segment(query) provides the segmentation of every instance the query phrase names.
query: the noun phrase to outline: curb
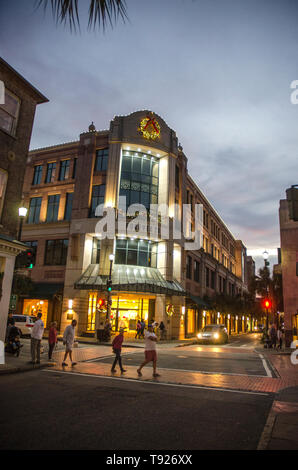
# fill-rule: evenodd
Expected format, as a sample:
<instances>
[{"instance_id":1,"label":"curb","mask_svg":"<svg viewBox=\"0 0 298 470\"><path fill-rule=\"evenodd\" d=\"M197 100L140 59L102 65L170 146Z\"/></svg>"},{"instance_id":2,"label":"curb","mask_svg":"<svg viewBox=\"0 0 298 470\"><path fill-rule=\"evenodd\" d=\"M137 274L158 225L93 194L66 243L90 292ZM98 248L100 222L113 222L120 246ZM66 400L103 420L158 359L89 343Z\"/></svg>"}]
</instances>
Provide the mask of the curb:
<instances>
[{"instance_id":1,"label":"curb","mask_svg":"<svg viewBox=\"0 0 298 470\"><path fill-rule=\"evenodd\" d=\"M55 365L55 363L43 363L45 364L33 365L29 365L14 367L9 368L5 369L0 369L0 375L6 375L24 372L26 372L34 370L45 369L43 368L51 367Z\"/></svg>"}]
</instances>

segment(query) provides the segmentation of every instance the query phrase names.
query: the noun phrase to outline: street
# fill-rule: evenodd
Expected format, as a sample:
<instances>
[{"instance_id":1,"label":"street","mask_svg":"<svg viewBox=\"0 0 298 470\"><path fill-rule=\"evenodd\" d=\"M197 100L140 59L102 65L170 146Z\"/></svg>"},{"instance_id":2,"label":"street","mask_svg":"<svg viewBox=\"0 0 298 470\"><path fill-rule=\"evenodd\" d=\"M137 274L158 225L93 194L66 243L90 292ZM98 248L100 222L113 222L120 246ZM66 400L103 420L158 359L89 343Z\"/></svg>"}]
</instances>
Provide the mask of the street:
<instances>
[{"instance_id":1,"label":"street","mask_svg":"<svg viewBox=\"0 0 298 470\"><path fill-rule=\"evenodd\" d=\"M159 344L159 370L161 377L157 380L152 380L151 369L146 367L142 379L137 378L136 367L143 358L143 351L138 348L123 348L123 361L128 373L111 375L110 366L113 357L110 346L94 346L94 358L79 362L76 367L61 368L61 352L56 352L57 367L1 377L0 400L2 438L0 444L0 449L103 449L107 450L170 449L256 449L274 398L274 393L241 389L235 380L269 380L261 359L254 349L257 338L252 334L231 341L229 345L222 346L192 345L174 348L172 344ZM77 350L77 354L87 354L85 345ZM225 383L225 387L219 385Z\"/></svg>"}]
</instances>

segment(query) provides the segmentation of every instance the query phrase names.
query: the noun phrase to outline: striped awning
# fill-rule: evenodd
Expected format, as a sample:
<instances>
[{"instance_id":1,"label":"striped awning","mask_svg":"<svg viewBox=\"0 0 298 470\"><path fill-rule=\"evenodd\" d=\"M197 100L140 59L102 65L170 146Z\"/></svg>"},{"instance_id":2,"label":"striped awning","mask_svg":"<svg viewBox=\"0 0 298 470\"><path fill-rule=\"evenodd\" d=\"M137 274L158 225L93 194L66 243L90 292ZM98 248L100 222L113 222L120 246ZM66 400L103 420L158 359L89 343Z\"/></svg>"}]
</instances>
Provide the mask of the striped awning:
<instances>
[{"instance_id":1,"label":"striped awning","mask_svg":"<svg viewBox=\"0 0 298 470\"><path fill-rule=\"evenodd\" d=\"M176 280L170 281L165 280L159 270L155 268L114 264L112 272L112 291L125 291L144 292L171 295L185 295L185 291L182 287ZM75 284L75 289L91 290L106 291L107 287L107 283L108 275L99 275L99 264L90 264L86 270Z\"/></svg>"}]
</instances>

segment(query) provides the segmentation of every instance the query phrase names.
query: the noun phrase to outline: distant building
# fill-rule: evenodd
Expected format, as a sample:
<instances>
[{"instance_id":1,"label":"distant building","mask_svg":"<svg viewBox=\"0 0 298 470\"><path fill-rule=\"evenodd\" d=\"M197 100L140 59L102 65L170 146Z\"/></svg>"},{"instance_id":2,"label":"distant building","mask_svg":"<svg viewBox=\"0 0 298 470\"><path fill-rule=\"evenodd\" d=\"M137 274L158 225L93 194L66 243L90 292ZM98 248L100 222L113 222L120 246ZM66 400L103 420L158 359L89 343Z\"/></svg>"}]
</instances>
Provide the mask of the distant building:
<instances>
[{"instance_id":1,"label":"distant building","mask_svg":"<svg viewBox=\"0 0 298 470\"><path fill-rule=\"evenodd\" d=\"M49 326L49 321L56 320L62 329L73 317L78 318L78 334L94 335L98 301L106 298L108 273L110 267L109 254L115 255L112 273L112 295L111 318L114 329L124 326L129 334L134 335L137 319L164 321L169 338L182 338L193 335L206 323L226 323L232 332L244 331L252 322L250 318L210 310L208 300L221 293L236 297L247 291L246 247L236 239L188 173L186 155L178 144L176 134L160 117L149 111L139 111L127 116L115 117L106 131L97 131L93 124L76 141L34 150L29 153L23 191L28 209L27 222L24 226L22 240L36 247L36 262L31 274L36 287L30 297L24 298L20 310L31 315L41 308ZM126 196L127 204L139 203L148 208L152 203L167 204L169 208L171 234L168 240L159 233L147 233L141 237L128 237L117 226L115 238L101 240L96 226L99 220L96 211L99 204L115 208L120 216L119 196ZM191 206L191 224L193 224L195 203L203 204L203 247L197 251L185 250L183 240L174 239L172 231L174 224L182 218L183 203Z\"/></svg>"},{"instance_id":2,"label":"distant building","mask_svg":"<svg viewBox=\"0 0 298 470\"><path fill-rule=\"evenodd\" d=\"M36 105L49 101L6 62L0 57L0 74L1 90L5 89L4 102L0 101L0 339L3 340L5 334L6 322L9 306L15 258L24 249L24 245L16 240L19 222L18 209L21 204L23 182Z\"/></svg>"},{"instance_id":3,"label":"distant building","mask_svg":"<svg viewBox=\"0 0 298 470\"><path fill-rule=\"evenodd\" d=\"M281 255L281 268L283 288L284 314L285 332L287 345L289 346L292 340L293 332L297 335L298 323L298 186L293 186L287 190L287 199L280 201L279 217L280 225Z\"/></svg>"}]
</instances>

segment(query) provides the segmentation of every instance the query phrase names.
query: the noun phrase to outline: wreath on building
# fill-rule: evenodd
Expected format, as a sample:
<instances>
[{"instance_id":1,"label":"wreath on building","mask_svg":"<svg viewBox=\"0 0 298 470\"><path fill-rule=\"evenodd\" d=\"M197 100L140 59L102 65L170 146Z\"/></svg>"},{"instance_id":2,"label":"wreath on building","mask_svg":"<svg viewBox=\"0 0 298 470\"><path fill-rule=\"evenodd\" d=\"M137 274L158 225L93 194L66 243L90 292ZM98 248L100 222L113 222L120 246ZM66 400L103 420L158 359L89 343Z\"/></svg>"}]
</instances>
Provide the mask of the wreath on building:
<instances>
[{"instance_id":1,"label":"wreath on building","mask_svg":"<svg viewBox=\"0 0 298 470\"><path fill-rule=\"evenodd\" d=\"M166 306L166 312L168 316L172 316L174 312L174 306L171 304L170 304Z\"/></svg>"}]
</instances>

